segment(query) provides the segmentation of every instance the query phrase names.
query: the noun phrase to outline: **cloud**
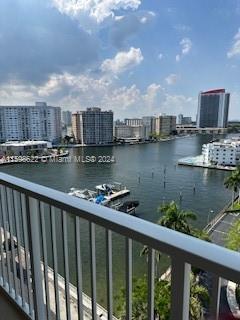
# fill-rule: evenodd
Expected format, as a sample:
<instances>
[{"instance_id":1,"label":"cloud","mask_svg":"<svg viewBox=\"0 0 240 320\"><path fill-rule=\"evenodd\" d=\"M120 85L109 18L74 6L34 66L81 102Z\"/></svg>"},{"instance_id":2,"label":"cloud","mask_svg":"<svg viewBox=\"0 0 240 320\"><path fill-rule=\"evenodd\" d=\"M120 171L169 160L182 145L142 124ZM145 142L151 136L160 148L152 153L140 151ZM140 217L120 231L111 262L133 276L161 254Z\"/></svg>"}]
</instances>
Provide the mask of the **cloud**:
<instances>
[{"instance_id":1,"label":"cloud","mask_svg":"<svg viewBox=\"0 0 240 320\"><path fill-rule=\"evenodd\" d=\"M192 116L194 120L197 110L197 98L189 97L184 96L186 95L174 95L176 94L171 95L167 93L166 92L165 97L165 98L161 105L161 108L162 112L169 114L173 114L178 115L176 114L182 113L188 116Z\"/></svg>"},{"instance_id":2,"label":"cloud","mask_svg":"<svg viewBox=\"0 0 240 320\"><path fill-rule=\"evenodd\" d=\"M240 117L240 107L239 109L240 94L239 87L237 91L235 88L235 90L231 92L230 102L229 115L229 119L232 120L238 120Z\"/></svg>"},{"instance_id":3,"label":"cloud","mask_svg":"<svg viewBox=\"0 0 240 320\"><path fill-rule=\"evenodd\" d=\"M116 12L121 10L137 10L141 3L141 0L52 0L53 5L63 14L65 14L75 19L82 20L83 14L94 20L98 23L102 23L106 19L110 17L114 17Z\"/></svg>"},{"instance_id":4,"label":"cloud","mask_svg":"<svg viewBox=\"0 0 240 320\"><path fill-rule=\"evenodd\" d=\"M157 57L159 59L157 60L162 60L164 55L161 53L159 53Z\"/></svg>"},{"instance_id":5,"label":"cloud","mask_svg":"<svg viewBox=\"0 0 240 320\"><path fill-rule=\"evenodd\" d=\"M118 48L122 48L126 47L127 43L127 40L131 39L134 36L139 32L145 28L147 24L151 23L155 16L155 13L151 11L139 11L123 16L117 16L116 15L115 20L111 26L110 31L110 38L111 42L114 46Z\"/></svg>"},{"instance_id":6,"label":"cloud","mask_svg":"<svg viewBox=\"0 0 240 320\"><path fill-rule=\"evenodd\" d=\"M1 104L32 104L36 101L45 101L50 104L63 107L72 111L83 110L88 107L99 106L106 110L113 109L115 118L126 118L126 114L130 117L140 117L144 115L157 115L164 112L168 114L174 114L183 113L189 115L195 115L197 108L197 100L183 95L171 95L159 83L150 83L147 87L140 89L135 83L128 86L119 86L115 79L107 80L103 75L97 78L87 74L72 74L67 72L62 74L57 74L51 75L47 81L41 85L24 85L20 83L10 83L0 85Z\"/></svg>"},{"instance_id":7,"label":"cloud","mask_svg":"<svg viewBox=\"0 0 240 320\"><path fill-rule=\"evenodd\" d=\"M179 78L180 77L176 74L171 74L165 78L165 80L168 85L172 85L176 83Z\"/></svg>"},{"instance_id":8,"label":"cloud","mask_svg":"<svg viewBox=\"0 0 240 320\"><path fill-rule=\"evenodd\" d=\"M140 64L143 60L143 56L140 48L135 48L131 47L128 51L119 51L113 59L108 59L104 60L100 67L101 71L105 72L106 73L111 73L117 75Z\"/></svg>"},{"instance_id":9,"label":"cloud","mask_svg":"<svg viewBox=\"0 0 240 320\"><path fill-rule=\"evenodd\" d=\"M60 14L57 10L48 7L45 1L35 1L15 0L13 6L11 1L1 1L0 8L0 23L1 29L0 46L1 50L0 57L1 73L0 82L19 80L29 83L40 83L45 82L51 73L71 72L74 70L77 72L84 71L90 67L93 67L98 60L99 42L95 37L80 29L76 23Z\"/></svg>"},{"instance_id":10,"label":"cloud","mask_svg":"<svg viewBox=\"0 0 240 320\"><path fill-rule=\"evenodd\" d=\"M227 53L227 57L230 58L231 58L235 56L240 56L240 28L239 28L237 33L234 37L234 42L231 48Z\"/></svg>"},{"instance_id":11,"label":"cloud","mask_svg":"<svg viewBox=\"0 0 240 320\"><path fill-rule=\"evenodd\" d=\"M179 62L181 58L181 57L178 53L176 56L176 61Z\"/></svg>"},{"instance_id":12,"label":"cloud","mask_svg":"<svg viewBox=\"0 0 240 320\"><path fill-rule=\"evenodd\" d=\"M176 61L179 62L182 58L184 56L188 55L191 50L192 46L192 41L188 38L184 38L180 41L179 45L180 43L181 49L181 53L176 55Z\"/></svg>"}]
</instances>

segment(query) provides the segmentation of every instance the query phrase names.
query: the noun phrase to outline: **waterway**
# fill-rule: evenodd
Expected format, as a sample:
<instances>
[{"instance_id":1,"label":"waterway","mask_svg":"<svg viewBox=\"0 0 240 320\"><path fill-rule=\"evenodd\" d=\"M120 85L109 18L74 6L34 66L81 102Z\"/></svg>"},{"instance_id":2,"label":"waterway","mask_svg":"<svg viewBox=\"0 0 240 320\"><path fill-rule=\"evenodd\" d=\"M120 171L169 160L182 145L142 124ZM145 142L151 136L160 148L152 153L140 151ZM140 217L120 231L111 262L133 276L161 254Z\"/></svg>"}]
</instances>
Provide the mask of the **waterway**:
<instances>
[{"instance_id":1,"label":"waterway","mask_svg":"<svg viewBox=\"0 0 240 320\"><path fill-rule=\"evenodd\" d=\"M207 223L226 203L231 197L230 192L225 189L223 185L224 179L229 173L223 171L177 166L177 161L181 158L189 156L195 156L201 153L202 144L211 140L213 136L203 135L181 138L173 140L157 143L127 146L78 148L70 149L73 161L66 163L54 163L22 164L1 167L1 171L28 180L62 191L67 192L72 187L93 189L95 185L103 183L116 181L124 184L132 191L128 198L141 201L137 213L138 217L154 222L160 218L157 208L164 202L174 200L179 202L180 193L182 197L181 207L195 212L198 218L194 225L200 228L204 227ZM97 260L98 302L104 304L106 300L105 287L105 250L104 229L97 228L96 238L97 242L96 248ZM114 290L115 294L124 281L124 238L114 236L113 251L113 270ZM81 231L82 241L84 287L86 292L90 292L90 280L88 236L88 228L86 223L82 223ZM145 271L146 263L146 258L140 257L139 252L142 246L136 243L134 253L134 276L142 275ZM88 156L110 156L115 161L109 163L85 162ZM69 220L69 244L73 248L75 243L73 222ZM76 279L74 263L70 260L71 278L74 283ZM59 242L59 265L62 266L62 246ZM161 269L166 268L167 259L161 259ZM74 156L82 158L80 162L74 161ZM60 223L57 229L61 229Z\"/></svg>"}]
</instances>

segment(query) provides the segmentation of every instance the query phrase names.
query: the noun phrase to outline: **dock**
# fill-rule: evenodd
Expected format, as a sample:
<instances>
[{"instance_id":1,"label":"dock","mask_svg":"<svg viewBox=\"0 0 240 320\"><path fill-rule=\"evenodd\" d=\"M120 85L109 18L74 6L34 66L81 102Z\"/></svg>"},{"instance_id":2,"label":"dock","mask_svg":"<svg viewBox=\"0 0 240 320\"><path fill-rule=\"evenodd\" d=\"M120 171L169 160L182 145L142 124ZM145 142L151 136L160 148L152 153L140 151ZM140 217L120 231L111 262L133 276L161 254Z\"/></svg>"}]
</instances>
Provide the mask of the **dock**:
<instances>
[{"instance_id":1,"label":"dock","mask_svg":"<svg viewBox=\"0 0 240 320\"><path fill-rule=\"evenodd\" d=\"M193 157L186 157L178 160L178 165L189 166L194 167L198 167L210 169L214 169L228 171L233 171L237 168L236 167L230 166L225 166L209 164L203 162L203 156L201 155Z\"/></svg>"}]
</instances>

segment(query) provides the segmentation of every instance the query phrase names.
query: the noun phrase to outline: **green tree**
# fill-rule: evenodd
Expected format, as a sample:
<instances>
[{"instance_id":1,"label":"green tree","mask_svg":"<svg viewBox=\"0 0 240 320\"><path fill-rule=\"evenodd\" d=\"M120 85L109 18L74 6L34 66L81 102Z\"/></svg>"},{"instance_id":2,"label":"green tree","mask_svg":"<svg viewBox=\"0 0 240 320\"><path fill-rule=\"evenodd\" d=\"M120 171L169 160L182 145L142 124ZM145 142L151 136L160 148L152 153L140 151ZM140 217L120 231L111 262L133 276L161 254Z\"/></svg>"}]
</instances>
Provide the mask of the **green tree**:
<instances>
[{"instance_id":1,"label":"green tree","mask_svg":"<svg viewBox=\"0 0 240 320\"><path fill-rule=\"evenodd\" d=\"M239 165L235 171L234 171L225 179L224 184L226 188L232 190L232 208L234 204L235 194L236 192L240 191L240 169Z\"/></svg>"},{"instance_id":2,"label":"green tree","mask_svg":"<svg viewBox=\"0 0 240 320\"><path fill-rule=\"evenodd\" d=\"M240 251L240 220L237 220L230 229L227 235L226 240L226 246L230 249L236 251ZM238 284L237 283L236 292L236 297L239 304L240 307L240 285Z\"/></svg>"},{"instance_id":3,"label":"green tree","mask_svg":"<svg viewBox=\"0 0 240 320\"><path fill-rule=\"evenodd\" d=\"M67 135L66 134L63 140L64 140L64 143L69 144L72 138L71 136Z\"/></svg>"},{"instance_id":4,"label":"green tree","mask_svg":"<svg viewBox=\"0 0 240 320\"><path fill-rule=\"evenodd\" d=\"M196 220L196 216L193 212L181 210L177 204L173 201L170 202L159 207L158 211L162 213L163 213L163 215L158 222L158 224L176 231L191 235L191 226L189 222L189 220Z\"/></svg>"},{"instance_id":5,"label":"green tree","mask_svg":"<svg viewBox=\"0 0 240 320\"><path fill-rule=\"evenodd\" d=\"M232 250L239 251L240 251L240 220L237 220L230 229L227 235L226 242L227 247Z\"/></svg>"},{"instance_id":6,"label":"green tree","mask_svg":"<svg viewBox=\"0 0 240 320\"><path fill-rule=\"evenodd\" d=\"M211 242L211 240L208 233L204 230L199 229L196 228L192 229L191 234L191 235L202 240L209 242Z\"/></svg>"},{"instance_id":7,"label":"green tree","mask_svg":"<svg viewBox=\"0 0 240 320\"><path fill-rule=\"evenodd\" d=\"M154 302L154 307L155 319L166 320L170 319L171 287L170 282L166 280L155 279ZM147 278L145 275L143 278L135 279L133 281L132 309L133 314L132 319L141 320L147 320L147 313L148 303L147 305L148 297L148 289ZM202 306L207 304L209 299L207 290L203 287L196 283L193 276L191 274L190 298L190 302L189 315L191 320L197 320L201 319L202 311ZM117 298L117 312L118 317L122 320L126 319L125 312L126 308L125 297L125 289L122 288Z\"/></svg>"}]
</instances>

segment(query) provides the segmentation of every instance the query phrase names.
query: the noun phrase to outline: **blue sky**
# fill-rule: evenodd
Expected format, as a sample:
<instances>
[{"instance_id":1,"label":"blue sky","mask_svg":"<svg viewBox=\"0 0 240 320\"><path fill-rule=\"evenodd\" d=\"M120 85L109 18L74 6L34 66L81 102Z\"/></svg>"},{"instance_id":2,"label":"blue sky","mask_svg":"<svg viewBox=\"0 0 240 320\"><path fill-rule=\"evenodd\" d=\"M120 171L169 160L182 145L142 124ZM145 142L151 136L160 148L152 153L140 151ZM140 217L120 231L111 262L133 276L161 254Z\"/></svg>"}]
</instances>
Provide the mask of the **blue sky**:
<instances>
[{"instance_id":1,"label":"blue sky","mask_svg":"<svg viewBox=\"0 0 240 320\"><path fill-rule=\"evenodd\" d=\"M231 93L230 119L240 119L240 0L203 0L199 1L181 0L168 1L164 0L8 0L0 0L0 104L27 104L41 100L53 105L58 105L67 110L78 110L93 106L99 106L105 109L113 109L116 118L150 115L156 115L160 113L176 114L181 113L196 117L198 91L223 87Z\"/></svg>"}]
</instances>

